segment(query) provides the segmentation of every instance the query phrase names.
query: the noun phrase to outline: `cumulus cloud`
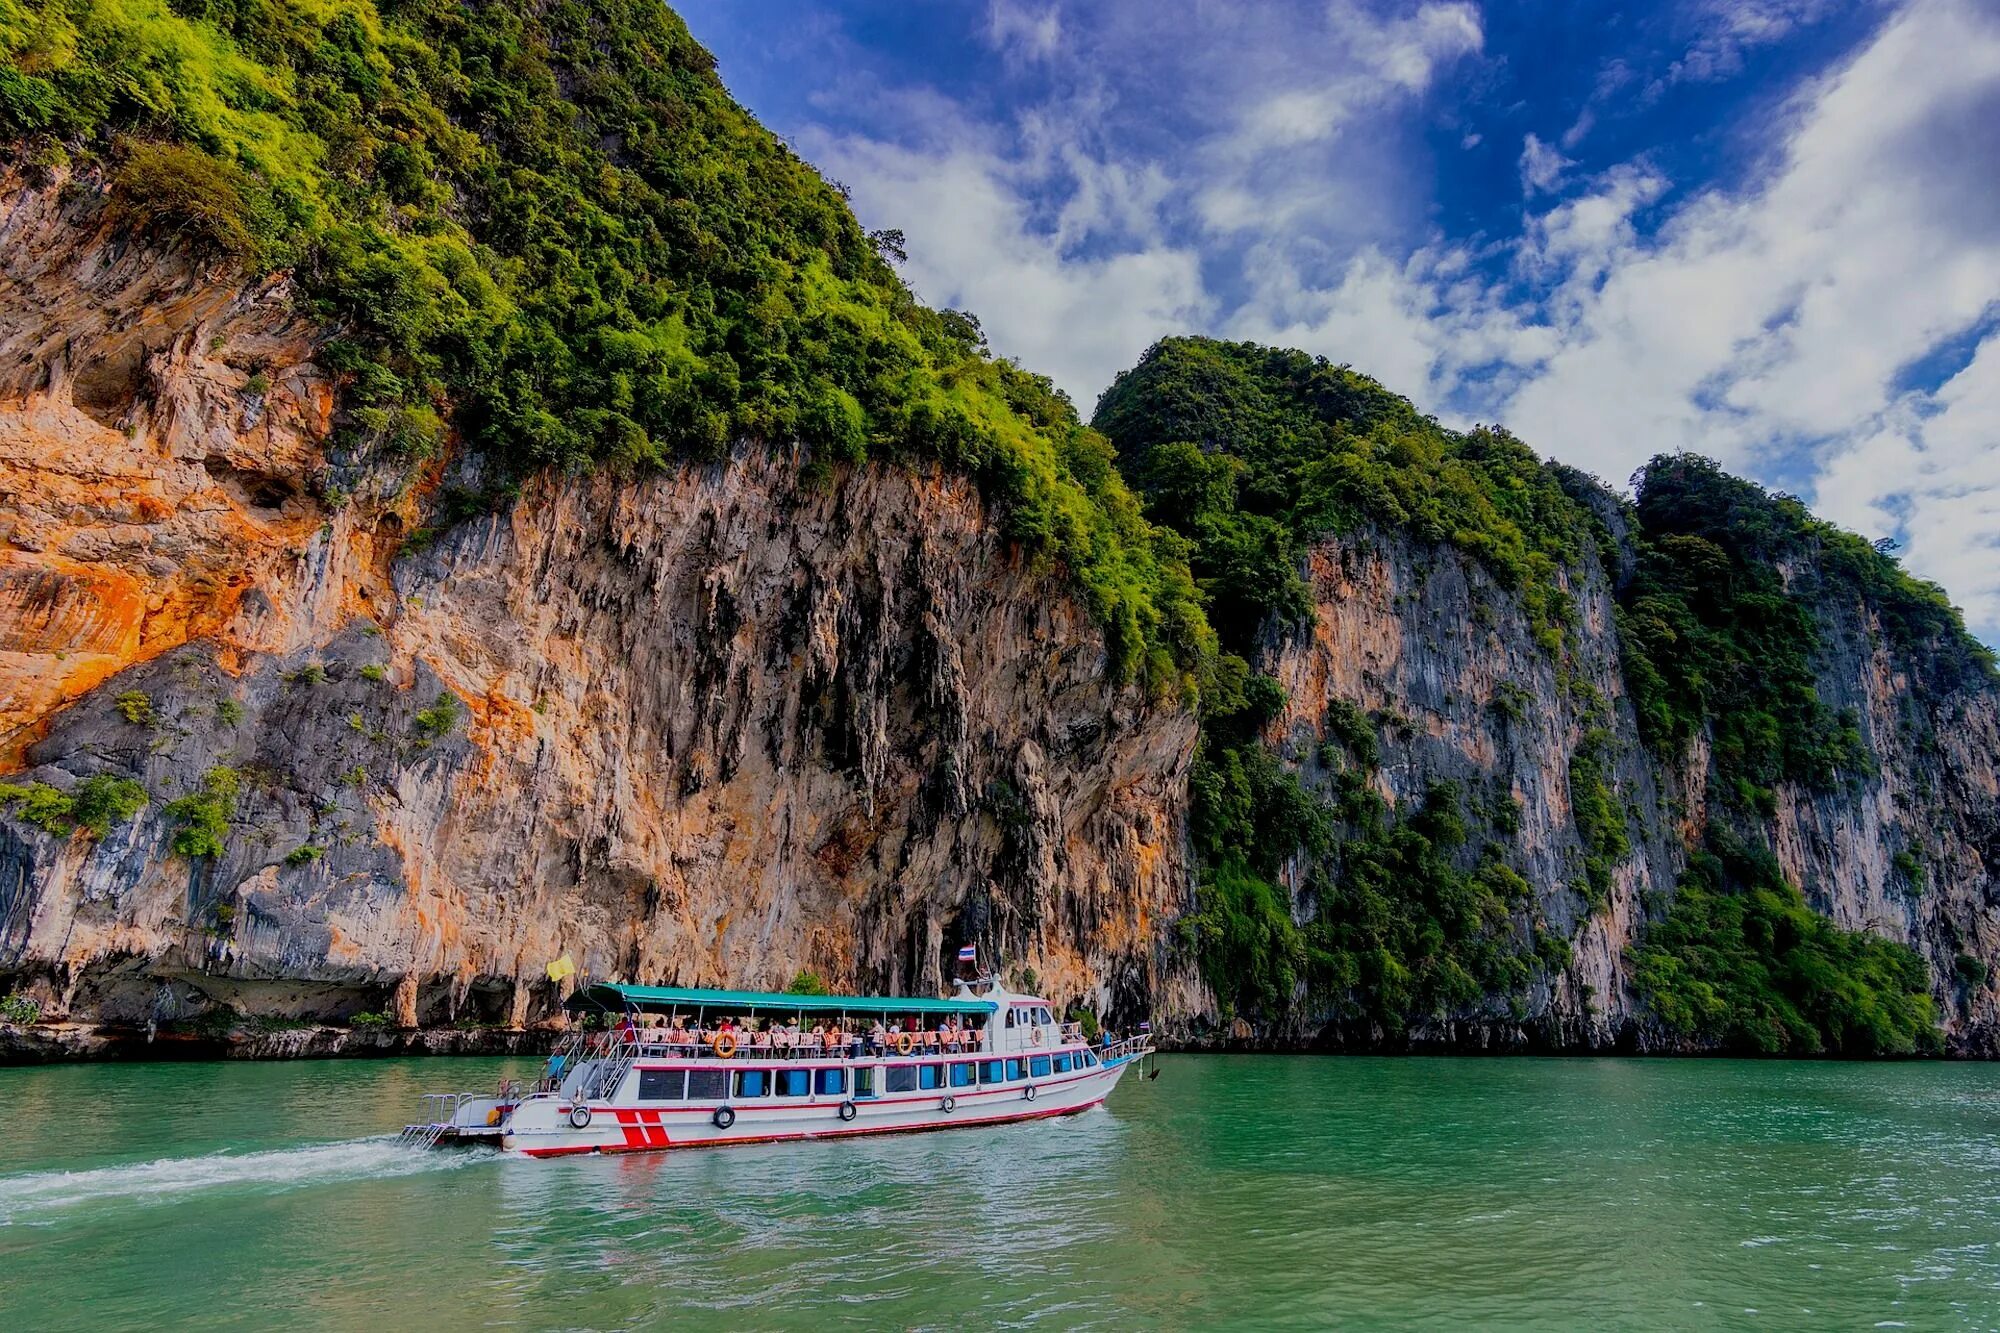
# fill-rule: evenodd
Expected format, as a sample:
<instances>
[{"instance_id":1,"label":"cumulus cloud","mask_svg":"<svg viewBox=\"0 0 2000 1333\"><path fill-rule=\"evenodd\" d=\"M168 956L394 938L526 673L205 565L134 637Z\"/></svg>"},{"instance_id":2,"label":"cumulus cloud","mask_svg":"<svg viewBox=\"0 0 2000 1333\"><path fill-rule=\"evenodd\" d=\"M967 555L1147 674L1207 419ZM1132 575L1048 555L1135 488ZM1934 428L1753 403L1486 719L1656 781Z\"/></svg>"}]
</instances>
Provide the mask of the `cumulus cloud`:
<instances>
[{"instance_id":1,"label":"cumulus cloud","mask_svg":"<svg viewBox=\"0 0 2000 1333\"><path fill-rule=\"evenodd\" d=\"M1141 172L1126 173L1086 162L1087 181L1068 207L1070 218L1051 229L1035 225L1017 163L989 148L971 145L949 150L901 147L852 136L811 143L814 157L865 195L870 212L912 221L910 256L904 275L927 302L976 312L995 348L1055 377L1088 415L1096 391L1162 335L1208 324L1211 314L1195 250L1162 243L1092 256L1076 252L1069 243L1091 223L1130 214L1158 197L1159 184Z\"/></svg>"},{"instance_id":2,"label":"cumulus cloud","mask_svg":"<svg viewBox=\"0 0 2000 1333\"><path fill-rule=\"evenodd\" d=\"M1450 420L1504 420L1538 448L1618 482L1652 453L1691 448L1812 497L1832 517L1871 535L1899 536L1912 568L1945 583L1989 636L2000 626L2000 212L1991 207L1992 164L2000 160L2000 15L1987 0L1907 0L1841 65L1802 85L1743 131L1755 173L1724 190L1676 180L1646 158L1585 170L1569 157L1592 130L1590 106L1554 142L1528 134L1518 165L1527 210L1517 235L1450 240L1426 219L1425 148L1401 130L1426 92L1484 50L1479 13L1466 3L1416 3L1391 12L1348 4L1276 17L1262 7L1194 6L1166 28L1137 0L1061 11L995 4L990 36L1042 62L1056 92L1004 124L976 122L934 94L912 95L901 132L819 133L801 147L853 188L864 217L909 234L909 278L928 299L979 312L997 348L1053 375L1083 407L1157 335L1200 330L1305 348L1361 367ZM1828 12L1817 0L1702 1L1675 79L1707 79ZM1603 72L1594 99L1643 94L1641 76L1621 65Z\"/></svg>"}]
</instances>

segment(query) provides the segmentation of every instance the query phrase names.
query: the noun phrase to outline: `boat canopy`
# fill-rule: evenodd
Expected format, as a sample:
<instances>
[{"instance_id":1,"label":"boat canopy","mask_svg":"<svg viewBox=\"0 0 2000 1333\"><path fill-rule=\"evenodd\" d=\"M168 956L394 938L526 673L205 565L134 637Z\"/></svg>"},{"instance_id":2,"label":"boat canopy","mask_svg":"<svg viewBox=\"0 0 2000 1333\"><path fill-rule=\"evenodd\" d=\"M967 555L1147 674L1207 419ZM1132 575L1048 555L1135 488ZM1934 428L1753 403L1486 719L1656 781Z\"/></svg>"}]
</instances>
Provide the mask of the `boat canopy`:
<instances>
[{"instance_id":1,"label":"boat canopy","mask_svg":"<svg viewBox=\"0 0 2000 1333\"><path fill-rule=\"evenodd\" d=\"M709 988L659 987L597 983L578 991L569 1001L571 1008L593 1005L609 1010L659 1010L704 1009L744 1012L895 1014L946 1014L990 1016L997 1006L990 1000L770 993Z\"/></svg>"}]
</instances>

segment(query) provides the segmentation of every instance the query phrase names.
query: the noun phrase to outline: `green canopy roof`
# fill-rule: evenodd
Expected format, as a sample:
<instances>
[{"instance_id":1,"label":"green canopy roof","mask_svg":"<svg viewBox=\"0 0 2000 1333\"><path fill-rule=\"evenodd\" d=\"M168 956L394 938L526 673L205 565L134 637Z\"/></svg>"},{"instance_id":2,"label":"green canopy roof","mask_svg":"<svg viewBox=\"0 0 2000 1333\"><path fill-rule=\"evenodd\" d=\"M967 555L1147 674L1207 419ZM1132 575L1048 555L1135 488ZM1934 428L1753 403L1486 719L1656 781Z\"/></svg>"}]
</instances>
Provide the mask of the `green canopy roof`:
<instances>
[{"instance_id":1,"label":"green canopy roof","mask_svg":"<svg viewBox=\"0 0 2000 1333\"><path fill-rule=\"evenodd\" d=\"M705 988L658 987L596 983L576 993L569 1002L574 1006L590 1002L606 1009L640 1008L673 1010L702 1008L738 1012L843 1012L863 1014L930 1014L989 1015L997 1008L993 1001L979 1000L771 993Z\"/></svg>"}]
</instances>

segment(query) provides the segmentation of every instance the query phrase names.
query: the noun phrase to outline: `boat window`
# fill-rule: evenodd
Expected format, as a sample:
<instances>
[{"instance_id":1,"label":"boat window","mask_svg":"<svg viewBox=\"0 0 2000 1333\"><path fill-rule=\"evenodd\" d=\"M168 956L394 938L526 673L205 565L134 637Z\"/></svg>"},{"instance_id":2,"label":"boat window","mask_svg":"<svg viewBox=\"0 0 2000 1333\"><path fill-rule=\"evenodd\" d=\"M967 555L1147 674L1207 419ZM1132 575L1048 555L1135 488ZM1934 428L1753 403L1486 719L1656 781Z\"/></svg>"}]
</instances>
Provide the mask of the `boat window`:
<instances>
[{"instance_id":1,"label":"boat window","mask_svg":"<svg viewBox=\"0 0 2000 1333\"><path fill-rule=\"evenodd\" d=\"M1007 1063L1007 1080L1019 1080L1024 1076L1023 1069L1023 1062L1019 1059L1009 1059Z\"/></svg>"},{"instance_id":2,"label":"boat window","mask_svg":"<svg viewBox=\"0 0 2000 1333\"><path fill-rule=\"evenodd\" d=\"M688 1070L688 1098L694 1100L720 1100L728 1095L729 1071L717 1069Z\"/></svg>"},{"instance_id":3,"label":"boat window","mask_svg":"<svg viewBox=\"0 0 2000 1333\"><path fill-rule=\"evenodd\" d=\"M854 1096L863 1098L875 1096L875 1068L870 1066L854 1069Z\"/></svg>"},{"instance_id":4,"label":"boat window","mask_svg":"<svg viewBox=\"0 0 2000 1333\"><path fill-rule=\"evenodd\" d=\"M1015 1027L1015 1012L1011 1007L1006 1014L1004 1026L1009 1029Z\"/></svg>"},{"instance_id":5,"label":"boat window","mask_svg":"<svg viewBox=\"0 0 2000 1333\"><path fill-rule=\"evenodd\" d=\"M767 1095L769 1090L769 1072L762 1070L743 1070L736 1074L736 1082L735 1095L739 1097L762 1097Z\"/></svg>"},{"instance_id":6,"label":"boat window","mask_svg":"<svg viewBox=\"0 0 2000 1333\"><path fill-rule=\"evenodd\" d=\"M846 1084L845 1070L838 1068L822 1068L815 1071L816 1083L816 1091L823 1095L835 1095L844 1093Z\"/></svg>"},{"instance_id":7,"label":"boat window","mask_svg":"<svg viewBox=\"0 0 2000 1333\"><path fill-rule=\"evenodd\" d=\"M1081 1064L1087 1067L1094 1067L1099 1063L1097 1058L1094 1053L1086 1050L1078 1053L1077 1058Z\"/></svg>"},{"instance_id":8,"label":"boat window","mask_svg":"<svg viewBox=\"0 0 2000 1333\"><path fill-rule=\"evenodd\" d=\"M999 1060L980 1062L980 1083L985 1084L1000 1083L1003 1079L1003 1065Z\"/></svg>"},{"instance_id":9,"label":"boat window","mask_svg":"<svg viewBox=\"0 0 2000 1333\"><path fill-rule=\"evenodd\" d=\"M1030 1064L1030 1075L1037 1077L1048 1076L1051 1072L1051 1062L1050 1057L1044 1056L1031 1057Z\"/></svg>"},{"instance_id":10,"label":"boat window","mask_svg":"<svg viewBox=\"0 0 2000 1333\"><path fill-rule=\"evenodd\" d=\"M806 1096L810 1090L810 1071L803 1069L786 1069L775 1071L774 1076L776 1084L775 1091L778 1096Z\"/></svg>"},{"instance_id":11,"label":"boat window","mask_svg":"<svg viewBox=\"0 0 2000 1333\"><path fill-rule=\"evenodd\" d=\"M925 1090L934 1089L942 1086L942 1066L935 1064L924 1064L919 1067L919 1088Z\"/></svg>"},{"instance_id":12,"label":"boat window","mask_svg":"<svg viewBox=\"0 0 2000 1333\"><path fill-rule=\"evenodd\" d=\"M1071 1056L1065 1053L1053 1056L1054 1073L1065 1073L1071 1071Z\"/></svg>"},{"instance_id":13,"label":"boat window","mask_svg":"<svg viewBox=\"0 0 2000 1333\"><path fill-rule=\"evenodd\" d=\"M970 1062L961 1062L950 1065L950 1083L952 1087L965 1087L973 1085L975 1081L976 1065Z\"/></svg>"},{"instance_id":14,"label":"boat window","mask_svg":"<svg viewBox=\"0 0 2000 1333\"><path fill-rule=\"evenodd\" d=\"M885 1067L885 1090L891 1093L916 1091L916 1067L907 1065L892 1065Z\"/></svg>"},{"instance_id":15,"label":"boat window","mask_svg":"<svg viewBox=\"0 0 2000 1333\"><path fill-rule=\"evenodd\" d=\"M681 1100L685 1098L685 1071L677 1069L641 1069L639 1080L639 1096L641 1100Z\"/></svg>"}]
</instances>

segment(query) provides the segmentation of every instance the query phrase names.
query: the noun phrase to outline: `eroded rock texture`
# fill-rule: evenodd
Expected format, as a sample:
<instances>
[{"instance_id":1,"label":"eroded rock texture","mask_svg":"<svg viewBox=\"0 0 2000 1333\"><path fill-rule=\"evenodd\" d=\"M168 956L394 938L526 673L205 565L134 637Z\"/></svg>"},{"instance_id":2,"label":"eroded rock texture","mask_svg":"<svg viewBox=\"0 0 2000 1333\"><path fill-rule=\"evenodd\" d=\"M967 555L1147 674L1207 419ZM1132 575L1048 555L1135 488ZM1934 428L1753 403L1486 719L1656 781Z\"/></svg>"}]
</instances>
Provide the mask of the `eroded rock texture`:
<instances>
[{"instance_id":1,"label":"eroded rock texture","mask_svg":"<svg viewBox=\"0 0 2000 1333\"><path fill-rule=\"evenodd\" d=\"M251 291L108 233L92 189L20 189L4 203L0 429L4 666L0 727L15 776L66 788L97 772L140 778L153 804L99 843L0 822L0 969L62 1013L114 1021L179 1019L221 1002L259 1013L326 1018L385 1008L404 1021L534 1021L555 1005L543 967L564 953L595 977L772 987L808 967L841 987L934 990L960 942L1037 974L1051 993L1125 1011L1200 1006L1193 975L1162 943L1191 890L1182 815L1194 720L1111 679L1102 637L1054 571L1029 568L998 538L969 482L871 466L807 494L791 461L757 455L640 479L553 480L390 568L428 478L326 457L332 391L281 283ZM220 858L180 856L166 805L220 765L241 777L231 836ZM152 717L132 722L116 701L137 691Z\"/></svg>"}]
</instances>

